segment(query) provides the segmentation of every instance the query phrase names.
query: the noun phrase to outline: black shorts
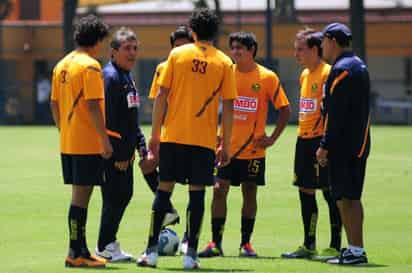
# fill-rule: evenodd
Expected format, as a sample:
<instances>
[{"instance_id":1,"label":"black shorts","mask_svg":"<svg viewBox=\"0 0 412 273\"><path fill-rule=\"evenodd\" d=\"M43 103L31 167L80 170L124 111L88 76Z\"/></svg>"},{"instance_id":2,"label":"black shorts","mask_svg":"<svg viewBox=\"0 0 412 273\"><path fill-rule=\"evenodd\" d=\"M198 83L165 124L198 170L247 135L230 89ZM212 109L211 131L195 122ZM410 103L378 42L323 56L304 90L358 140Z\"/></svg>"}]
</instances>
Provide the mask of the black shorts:
<instances>
[{"instance_id":1,"label":"black shorts","mask_svg":"<svg viewBox=\"0 0 412 273\"><path fill-rule=\"evenodd\" d=\"M316 157L316 152L319 147L321 137L313 138L309 139L305 139L298 137L297 139L295 151L294 170L294 178L293 185L304 188L309 189L329 189L328 174L327 167L321 167L318 163Z\"/></svg>"},{"instance_id":2,"label":"black shorts","mask_svg":"<svg viewBox=\"0 0 412 273\"><path fill-rule=\"evenodd\" d=\"M62 168L63 174L64 184L83 185L101 185L104 181L104 165L103 158L99 154L91 155L81 155L65 154L61 154L61 158Z\"/></svg>"},{"instance_id":3,"label":"black shorts","mask_svg":"<svg viewBox=\"0 0 412 273\"><path fill-rule=\"evenodd\" d=\"M215 157L215 152L212 150L207 148L196 146L164 142L160 144L159 159L159 172L160 180L163 181L178 182L183 184L198 185L207 185L205 186L213 185L214 181L213 173Z\"/></svg>"},{"instance_id":4,"label":"black shorts","mask_svg":"<svg viewBox=\"0 0 412 273\"><path fill-rule=\"evenodd\" d=\"M257 184L255 185L261 186L265 185L265 158L259 158L255 159L232 159L230 163L226 167L218 168L216 176L221 179L230 180L232 186L238 186L244 182L253 182Z\"/></svg>"},{"instance_id":5,"label":"black shorts","mask_svg":"<svg viewBox=\"0 0 412 273\"><path fill-rule=\"evenodd\" d=\"M343 157L334 160L329 158L329 167L330 183L333 197L337 200L341 200L343 198L351 200L360 200L362 194L364 182L366 167L367 158L362 158L342 159Z\"/></svg>"}]
</instances>

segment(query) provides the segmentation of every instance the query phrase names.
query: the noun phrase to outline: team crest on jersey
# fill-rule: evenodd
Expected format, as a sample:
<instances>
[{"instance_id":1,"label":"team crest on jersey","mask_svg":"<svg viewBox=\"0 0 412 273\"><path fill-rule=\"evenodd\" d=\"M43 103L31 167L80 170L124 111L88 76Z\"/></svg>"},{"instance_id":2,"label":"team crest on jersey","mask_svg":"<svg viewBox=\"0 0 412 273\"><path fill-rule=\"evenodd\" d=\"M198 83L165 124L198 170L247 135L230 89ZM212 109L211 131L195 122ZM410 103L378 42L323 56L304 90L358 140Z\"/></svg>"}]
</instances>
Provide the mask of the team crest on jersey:
<instances>
[{"instance_id":1,"label":"team crest on jersey","mask_svg":"<svg viewBox=\"0 0 412 273\"><path fill-rule=\"evenodd\" d=\"M317 83L313 83L311 87L311 89L312 93L313 93L317 92L318 88L318 84Z\"/></svg>"},{"instance_id":2,"label":"team crest on jersey","mask_svg":"<svg viewBox=\"0 0 412 273\"><path fill-rule=\"evenodd\" d=\"M261 89L261 87L259 83L253 83L251 87L252 91L257 92Z\"/></svg>"},{"instance_id":3,"label":"team crest on jersey","mask_svg":"<svg viewBox=\"0 0 412 273\"><path fill-rule=\"evenodd\" d=\"M238 96L234 101L234 110L245 112L255 112L257 111L258 103L258 99L256 98L246 97L242 96Z\"/></svg>"},{"instance_id":4,"label":"team crest on jersey","mask_svg":"<svg viewBox=\"0 0 412 273\"><path fill-rule=\"evenodd\" d=\"M300 101L300 105L299 110L300 108L300 113L312 113L316 111L317 109L317 100L308 98L301 98Z\"/></svg>"},{"instance_id":5,"label":"team crest on jersey","mask_svg":"<svg viewBox=\"0 0 412 273\"><path fill-rule=\"evenodd\" d=\"M128 108L139 107L140 107L140 98L138 93L133 91L132 91L127 94L127 98Z\"/></svg>"}]
</instances>

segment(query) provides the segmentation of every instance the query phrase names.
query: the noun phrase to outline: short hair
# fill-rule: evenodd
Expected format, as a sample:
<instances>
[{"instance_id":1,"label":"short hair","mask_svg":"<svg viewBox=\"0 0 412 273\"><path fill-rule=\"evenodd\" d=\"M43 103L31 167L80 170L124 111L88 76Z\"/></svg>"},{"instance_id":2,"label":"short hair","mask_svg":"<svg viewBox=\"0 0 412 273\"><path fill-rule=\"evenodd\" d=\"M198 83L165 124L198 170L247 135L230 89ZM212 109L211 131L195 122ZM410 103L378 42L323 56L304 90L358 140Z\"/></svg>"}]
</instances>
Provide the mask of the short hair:
<instances>
[{"instance_id":1,"label":"short hair","mask_svg":"<svg viewBox=\"0 0 412 273\"><path fill-rule=\"evenodd\" d=\"M207 8L203 8L193 12L190 18L189 23L190 28L197 34L197 38L200 40L213 41L216 36L218 32L219 24L219 19L215 13Z\"/></svg>"},{"instance_id":2,"label":"short hair","mask_svg":"<svg viewBox=\"0 0 412 273\"><path fill-rule=\"evenodd\" d=\"M112 39L110 43L110 47L114 49L119 49L122 43L126 41L136 41L137 43L137 36L135 32L129 28L125 27L122 27L113 33Z\"/></svg>"},{"instance_id":3,"label":"short hair","mask_svg":"<svg viewBox=\"0 0 412 273\"><path fill-rule=\"evenodd\" d=\"M176 40L179 39L187 39L191 42L193 42L193 38L192 33L188 26L186 25L179 25L176 29L175 31L170 34L170 43L173 48Z\"/></svg>"},{"instance_id":4,"label":"short hair","mask_svg":"<svg viewBox=\"0 0 412 273\"><path fill-rule=\"evenodd\" d=\"M322 58L322 46L321 48L322 40L323 36L321 32L316 31L315 29L310 28L306 28L304 29L299 31L296 35L296 39L299 40L305 40L307 46L310 48L316 47L317 48L318 56Z\"/></svg>"},{"instance_id":5,"label":"short hair","mask_svg":"<svg viewBox=\"0 0 412 273\"><path fill-rule=\"evenodd\" d=\"M93 47L99 42L103 40L107 37L109 33L107 25L94 15L87 15L89 16L82 17L75 26L74 36L74 40L75 40L78 46L85 47Z\"/></svg>"},{"instance_id":6,"label":"short hair","mask_svg":"<svg viewBox=\"0 0 412 273\"><path fill-rule=\"evenodd\" d=\"M232 44L234 40L238 42L244 46L249 50L253 47L254 47L253 57L255 58L257 53L258 47L258 45L256 37L254 33L248 32L234 32L229 35L229 48L232 48Z\"/></svg>"}]
</instances>

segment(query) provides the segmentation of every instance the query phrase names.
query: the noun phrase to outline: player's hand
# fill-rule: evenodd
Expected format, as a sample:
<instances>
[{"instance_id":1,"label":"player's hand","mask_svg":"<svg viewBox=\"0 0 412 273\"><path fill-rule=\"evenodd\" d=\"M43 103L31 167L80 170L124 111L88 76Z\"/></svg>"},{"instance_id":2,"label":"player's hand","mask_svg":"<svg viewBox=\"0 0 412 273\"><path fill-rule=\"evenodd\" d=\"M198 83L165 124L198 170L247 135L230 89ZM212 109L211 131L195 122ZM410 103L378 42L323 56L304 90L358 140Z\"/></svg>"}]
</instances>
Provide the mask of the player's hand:
<instances>
[{"instance_id":1,"label":"player's hand","mask_svg":"<svg viewBox=\"0 0 412 273\"><path fill-rule=\"evenodd\" d=\"M105 159L110 159L108 158L112 157L113 152L113 148L108 138L105 138L103 141L103 153L102 151L101 156Z\"/></svg>"},{"instance_id":2,"label":"player's hand","mask_svg":"<svg viewBox=\"0 0 412 273\"><path fill-rule=\"evenodd\" d=\"M255 144L255 147L259 148L263 148L264 149L269 147L273 145L274 144L274 140L270 137L268 137L265 133L265 135L258 137L254 140Z\"/></svg>"},{"instance_id":3,"label":"player's hand","mask_svg":"<svg viewBox=\"0 0 412 273\"><path fill-rule=\"evenodd\" d=\"M154 171L158 164L158 162L154 157L150 151L147 156L139 161L139 166L143 174L145 174L150 173Z\"/></svg>"},{"instance_id":4,"label":"player's hand","mask_svg":"<svg viewBox=\"0 0 412 273\"><path fill-rule=\"evenodd\" d=\"M126 171L129 165L129 162L131 161L127 160L125 161L115 161L114 165L118 170L122 171Z\"/></svg>"},{"instance_id":5,"label":"player's hand","mask_svg":"<svg viewBox=\"0 0 412 273\"><path fill-rule=\"evenodd\" d=\"M321 147L319 147L316 152L316 157L319 164L323 167L325 167L326 166L328 161L327 156L329 151Z\"/></svg>"},{"instance_id":6,"label":"player's hand","mask_svg":"<svg viewBox=\"0 0 412 273\"><path fill-rule=\"evenodd\" d=\"M216 157L216 162L215 160L216 165L218 168L223 167L229 164L230 163L230 159L228 149L223 147L222 145L218 147Z\"/></svg>"},{"instance_id":7,"label":"player's hand","mask_svg":"<svg viewBox=\"0 0 412 273\"><path fill-rule=\"evenodd\" d=\"M151 153L156 160L159 158L159 154L160 140L159 138L154 138L152 137L149 142L149 153Z\"/></svg>"}]
</instances>

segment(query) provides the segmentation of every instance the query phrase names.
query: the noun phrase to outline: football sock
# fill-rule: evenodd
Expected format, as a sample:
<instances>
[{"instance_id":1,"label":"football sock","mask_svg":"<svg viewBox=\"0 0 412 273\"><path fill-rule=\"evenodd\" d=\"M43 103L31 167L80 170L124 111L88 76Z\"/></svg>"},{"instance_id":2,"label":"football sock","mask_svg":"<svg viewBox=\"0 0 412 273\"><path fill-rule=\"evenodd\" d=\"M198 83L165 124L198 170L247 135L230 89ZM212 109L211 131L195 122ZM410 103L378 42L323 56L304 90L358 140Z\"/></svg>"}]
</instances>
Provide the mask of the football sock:
<instances>
[{"instance_id":1,"label":"football sock","mask_svg":"<svg viewBox=\"0 0 412 273\"><path fill-rule=\"evenodd\" d=\"M250 238L253 231L255 222L255 218L247 218L242 216L241 221L241 246L243 246L245 244L250 242Z\"/></svg>"},{"instance_id":2,"label":"football sock","mask_svg":"<svg viewBox=\"0 0 412 273\"><path fill-rule=\"evenodd\" d=\"M156 169L151 172L152 173L145 174L143 175L146 182L149 187L154 194L156 194L156 192L159 182L159 175Z\"/></svg>"},{"instance_id":3,"label":"football sock","mask_svg":"<svg viewBox=\"0 0 412 273\"><path fill-rule=\"evenodd\" d=\"M303 221L304 227L304 246L309 249L314 250L316 247L316 229L318 214L318 209L315 194L308 194L299 190L300 201L301 203L301 213Z\"/></svg>"},{"instance_id":4,"label":"football sock","mask_svg":"<svg viewBox=\"0 0 412 273\"><path fill-rule=\"evenodd\" d=\"M350 249L352 253L356 256L361 256L364 252L364 248L356 246L350 245L349 243L348 247L349 251Z\"/></svg>"},{"instance_id":5,"label":"football sock","mask_svg":"<svg viewBox=\"0 0 412 273\"><path fill-rule=\"evenodd\" d=\"M82 208L77 206L71 205L69 209L68 218L69 229L70 243L70 248L72 251L72 255L75 257L81 256L79 255L86 256L91 254L88 251L85 235L86 233L85 229L86 225L87 215L87 208Z\"/></svg>"},{"instance_id":6,"label":"football sock","mask_svg":"<svg viewBox=\"0 0 412 273\"><path fill-rule=\"evenodd\" d=\"M151 223L150 226L149 239L147 247L148 249L156 245L157 247L159 234L161 229L163 220L167 210L166 211L167 204L171 202L170 201L171 192L161 191L162 190L157 190L154 201L152 207Z\"/></svg>"},{"instance_id":7,"label":"football sock","mask_svg":"<svg viewBox=\"0 0 412 273\"><path fill-rule=\"evenodd\" d=\"M187 228L188 238L188 247L193 249L197 252L199 238L204 212L204 202L205 190L199 191L189 191L189 203L187 209L187 220L188 224Z\"/></svg>"},{"instance_id":8,"label":"football sock","mask_svg":"<svg viewBox=\"0 0 412 273\"><path fill-rule=\"evenodd\" d=\"M212 218L212 224L211 222L212 228L212 240L217 246L221 247L223 234L224 230L224 226L225 224L226 218Z\"/></svg>"},{"instance_id":9,"label":"football sock","mask_svg":"<svg viewBox=\"0 0 412 273\"><path fill-rule=\"evenodd\" d=\"M329 190L324 190L323 193L324 198L326 201L328 205L329 211L330 227L331 235L330 247L335 249L340 250L341 246L341 240L342 224L338 208L337 207L335 200L333 199Z\"/></svg>"}]
</instances>

